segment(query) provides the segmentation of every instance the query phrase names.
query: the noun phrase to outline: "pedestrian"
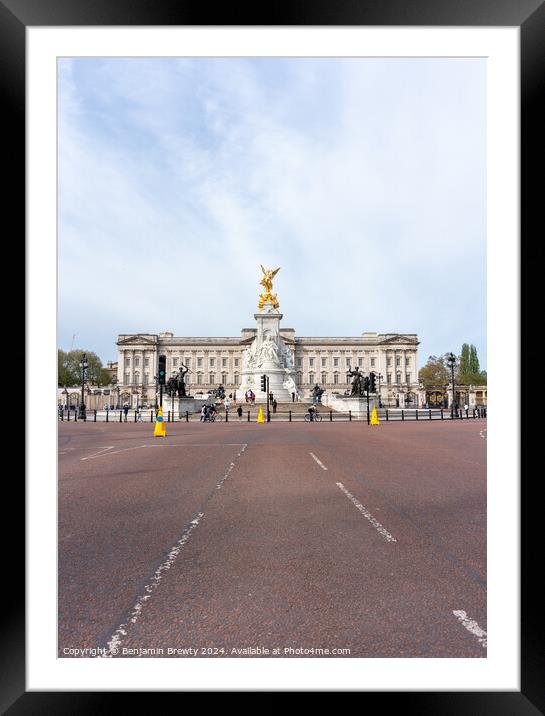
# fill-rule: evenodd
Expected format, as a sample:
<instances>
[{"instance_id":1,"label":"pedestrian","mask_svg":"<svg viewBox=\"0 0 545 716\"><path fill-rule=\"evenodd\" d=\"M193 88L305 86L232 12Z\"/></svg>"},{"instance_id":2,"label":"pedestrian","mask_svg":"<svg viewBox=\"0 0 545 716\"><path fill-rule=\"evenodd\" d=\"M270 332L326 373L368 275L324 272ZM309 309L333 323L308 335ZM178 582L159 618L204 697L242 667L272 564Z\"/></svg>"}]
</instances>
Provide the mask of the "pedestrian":
<instances>
[{"instance_id":1,"label":"pedestrian","mask_svg":"<svg viewBox=\"0 0 545 716\"><path fill-rule=\"evenodd\" d=\"M124 417L124 421L127 422L127 417L129 409L129 405L127 404L126 403L123 407Z\"/></svg>"},{"instance_id":2,"label":"pedestrian","mask_svg":"<svg viewBox=\"0 0 545 716\"><path fill-rule=\"evenodd\" d=\"M292 403L296 402L295 401L295 392L293 392L291 393L292 399Z\"/></svg>"},{"instance_id":3,"label":"pedestrian","mask_svg":"<svg viewBox=\"0 0 545 716\"><path fill-rule=\"evenodd\" d=\"M142 411L141 406L136 407L136 411L137 421L142 421Z\"/></svg>"},{"instance_id":4,"label":"pedestrian","mask_svg":"<svg viewBox=\"0 0 545 716\"><path fill-rule=\"evenodd\" d=\"M236 405L237 400L236 399L236 392L237 391L233 392L233 401Z\"/></svg>"},{"instance_id":5,"label":"pedestrian","mask_svg":"<svg viewBox=\"0 0 545 716\"><path fill-rule=\"evenodd\" d=\"M205 422L207 417L207 410L206 405L203 405L201 409L201 415L200 420L201 422Z\"/></svg>"},{"instance_id":6,"label":"pedestrian","mask_svg":"<svg viewBox=\"0 0 545 716\"><path fill-rule=\"evenodd\" d=\"M245 401L247 404L248 400L248 391L246 391L245 394Z\"/></svg>"},{"instance_id":7,"label":"pedestrian","mask_svg":"<svg viewBox=\"0 0 545 716\"><path fill-rule=\"evenodd\" d=\"M224 401L224 407L226 412L228 412L231 406L231 402L229 398L226 398Z\"/></svg>"},{"instance_id":8,"label":"pedestrian","mask_svg":"<svg viewBox=\"0 0 545 716\"><path fill-rule=\"evenodd\" d=\"M237 408L237 414L240 422L242 419L243 410L241 405L240 404Z\"/></svg>"},{"instance_id":9,"label":"pedestrian","mask_svg":"<svg viewBox=\"0 0 545 716\"><path fill-rule=\"evenodd\" d=\"M270 400L271 404L274 398L272 390L269 394L269 402Z\"/></svg>"},{"instance_id":10,"label":"pedestrian","mask_svg":"<svg viewBox=\"0 0 545 716\"><path fill-rule=\"evenodd\" d=\"M466 402L466 404L464 404L464 409L466 416L467 419L468 417L469 406Z\"/></svg>"},{"instance_id":11,"label":"pedestrian","mask_svg":"<svg viewBox=\"0 0 545 716\"><path fill-rule=\"evenodd\" d=\"M272 401L273 413L276 413L277 406L277 402L276 399L273 399Z\"/></svg>"}]
</instances>

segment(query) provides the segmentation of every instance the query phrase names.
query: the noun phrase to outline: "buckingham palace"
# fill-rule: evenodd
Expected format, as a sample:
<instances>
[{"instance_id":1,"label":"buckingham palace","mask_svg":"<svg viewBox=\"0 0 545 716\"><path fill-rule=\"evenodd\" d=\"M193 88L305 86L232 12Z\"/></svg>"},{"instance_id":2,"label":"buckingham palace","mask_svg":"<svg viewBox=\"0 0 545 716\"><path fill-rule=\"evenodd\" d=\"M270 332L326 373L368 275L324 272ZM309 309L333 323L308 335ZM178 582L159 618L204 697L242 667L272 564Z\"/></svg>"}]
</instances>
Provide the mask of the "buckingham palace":
<instances>
[{"instance_id":1,"label":"buckingham palace","mask_svg":"<svg viewBox=\"0 0 545 716\"><path fill-rule=\"evenodd\" d=\"M280 337L291 355L297 389L301 399L308 398L312 388L317 382L327 393L337 392L342 394L349 388L351 380L346 372L357 365L363 373L375 372L380 378L380 392L383 403L395 404L397 396L402 396L402 404L414 402L418 389L418 337L414 334L365 332L355 337L298 337L293 328L279 328ZM156 388L155 381L159 353L166 356L167 376L178 371L182 363L190 370L185 377L188 392L195 394L208 392L222 384L228 393L240 391L243 366L243 354L252 344L256 336L257 328L243 328L239 337L179 337L170 332L155 334L121 334L118 338L117 383L121 404L152 404L155 399Z\"/></svg>"}]
</instances>

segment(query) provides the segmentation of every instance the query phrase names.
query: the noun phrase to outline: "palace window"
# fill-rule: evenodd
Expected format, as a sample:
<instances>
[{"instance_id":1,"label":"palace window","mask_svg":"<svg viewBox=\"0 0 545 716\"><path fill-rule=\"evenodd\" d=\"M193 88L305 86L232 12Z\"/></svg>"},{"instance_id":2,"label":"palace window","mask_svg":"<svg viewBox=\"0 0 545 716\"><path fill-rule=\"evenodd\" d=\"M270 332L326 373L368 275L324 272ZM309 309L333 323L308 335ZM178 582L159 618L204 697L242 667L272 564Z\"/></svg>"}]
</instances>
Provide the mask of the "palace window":
<instances>
[{"instance_id":1,"label":"palace window","mask_svg":"<svg viewBox=\"0 0 545 716\"><path fill-rule=\"evenodd\" d=\"M237 386L239 383L239 375L240 374L236 373L234 375L234 382Z\"/></svg>"},{"instance_id":2,"label":"palace window","mask_svg":"<svg viewBox=\"0 0 545 716\"><path fill-rule=\"evenodd\" d=\"M358 357L358 366L361 367L363 366L363 357Z\"/></svg>"},{"instance_id":3,"label":"palace window","mask_svg":"<svg viewBox=\"0 0 545 716\"><path fill-rule=\"evenodd\" d=\"M309 367L314 367L314 358L312 357L310 358L309 359Z\"/></svg>"},{"instance_id":4,"label":"palace window","mask_svg":"<svg viewBox=\"0 0 545 716\"><path fill-rule=\"evenodd\" d=\"M339 363L339 360L336 356L333 360L334 367L338 367Z\"/></svg>"},{"instance_id":5,"label":"palace window","mask_svg":"<svg viewBox=\"0 0 545 716\"><path fill-rule=\"evenodd\" d=\"M302 383L302 374L299 370L296 375L296 383L297 385L301 385Z\"/></svg>"},{"instance_id":6,"label":"palace window","mask_svg":"<svg viewBox=\"0 0 545 716\"><path fill-rule=\"evenodd\" d=\"M339 382L339 375L338 373L334 373L333 380L334 384L338 384Z\"/></svg>"},{"instance_id":7,"label":"palace window","mask_svg":"<svg viewBox=\"0 0 545 716\"><path fill-rule=\"evenodd\" d=\"M387 384L391 384L392 380L392 375L391 373L387 373Z\"/></svg>"},{"instance_id":8,"label":"palace window","mask_svg":"<svg viewBox=\"0 0 545 716\"><path fill-rule=\"evenodd\" d=\"M322 381L323 384L327 384L327 373L322 373L321 377Z\"/></svg>"},{"instance_id":9,"label":"palace window","mask_svg":"<svg viewBox=\"0 0 545 716\"><path fill-rule=\"evenodd\" d=\"M190 357L185 357L184 360L184 364L188 367L190 367L191 363L191 361Z\"/></svg>"},{"instance_id":10,"label":"palace window","mask_svg":"<svg viewBox=\"0 0 545 716\"><path fill-rule=\"evenodd\" d=\"M210 357L209 362L210 367L214 367L215 363L215 358L211 358Z\"/></svg>"},{"instance_id":11,"label":"palace window","mask_svg":"<svg viewBox=\"0 0 545 716\"><path fill-rule=\"evenodd\" d=\"M144 385L148 385L149 383L149 375L150 374L146 373L144 375Z\"/></svg>"},{"instance_id":12,"label":"palace window","mask_svg":"<svg viewBox=\"0 0 545 716\"><path fill-rule=\"evenodd\" d=\"M202 367L202 361L203 361L202 357L198 357L197 360L197 367Z\"/></svg>"},{"instance_id":13,"label":"palace window","mask_svg":"<svg viewBox=\"0 0 545 716\"><path fill-rule=\"evenodd\" d=\"M375 358L371 358L370 361L370 365L371 367L375 367L375 360L376 360Z\"/></svg>"},{"instance_id":14,"label":"palace window","mask_svg":"<svg viewBox=\"0 0 545 716\"><path fill-rule=\"evenodd\" d=\"M124 384L129 384L130 382L130 373L125 373L124 380Z\"/></svg>"},{"instance_id":15,"label":"palace window","mask_svg":"<svg viewBox=\"0 0 545 716\"><path fill-rule=\"evenodd\" d=\"M234 365L235 367L239 367L239 358L235 358L234 361Z\"/></svg>"},{"instance_id":16,"label":"palace window","mask_svg":"<svg viewBox=\"0 0 545 716\"><path fill-rule=\"evenodd\" d=\"M296 362L297 367L301 367L302 365L302 359L297 357Z\"/></svg>"},{"instance_id":17,"label":"palace window","mask_svg":"<svg viewBox=\"0 0 545 716\"><path fill-rule=\"evenodd\" d=\"M225 358L222 358L222 367L227 367L227 358L223 357Z\"/></svg>"},{"instance_id":18,"label":"palace window","mask_svg":"<svg viewBox=\"0 0 545 716\"><path fill-rule=\"evenodd\" d=\"M407 384L410 384L411 380L411 375L412 374L408 373L406 375L406 380Z\"/></svg>"},{"instance_id":19,"label":"palace window","mask_svg":"<svg viewBox=\"0 0 545 716\"><path fill-rule=\"evenodd\" d=\"M203 381L203 377L202 373L197 373L197 383L198 385L202 385Z\"/></svg>"},{"instance_id":20,"label":"palace window","mask_svg":"<svg viewBox=\"0 0 545 716\"><path fill-rule=\"evenodd\" d=\"M222 384L225 385L226 385L228 381L228 377L227 373L222 373Z\"/></svg>"},{"instance_id":21,"label":"palace window","mask_svg":"<svg viewBox=\"0 0 545 716\"><path fill-rule=\"evenodd\" d=\"M137 366L139 366L140 362L140 358L139 357L135 357L134 361L134 365Z\"/></svg>"},{"instance_id":22,"label":"palace window","mask_svg":"<svg viewBox=\"0 0 545 716\"><path fill-rule=\"evenodd\" d=\"M401 382L401 373L398 372L397 375L397 383L400 384Z\"/></svg>"},{"instance_id":23,"label":"palace window","mask_svg":"<svg viewBox=\"0 0 545 716\"><path fill-rule=\"evenodd\" d=\"M209 373L209 384L214 384L215 382L215 373L211 373L213 372Z\"/></svg>"},{"instance_id":24,"label":"palace window","mask_svg":"<svg viewBox=\"0 0 545 716\"><path fill-rule=\"evenodd\" d=\"M410 359L408 356L405 361L405 365L408 366L410 366Z\"/></svg>"},{"instance_id":25,"label":"palace window","mask_svg":"<svg viewBox=\"0 0 545 716\"><path fill-rule=\"evenodd\" d=\"M401 364L401 359L398 355L398 357L396 357L396 366L400 366Z\"/></svg>"},{"instance_id":26,"label":"palace window","mask_svg":"<svg viewBox=\"0 0 545 716\"><path fill-rule=\"evenodd\" d=\"M327 365L327 358L323 358L322 357L321 362L322 367L326 367Z\"/></svg>"},{"instance_id":27,"label":"palace window","mask_svg":"<svg viewBox=\"0 0 545 716\"><path fill-rule=\"evenodd\" d=\"M176 367L178 366L178 358L176 357L174 358L173 359L173 366Z\"/></svg>"},{"instance_id":28,"label":"palace window","mask_svg":"<svg viewBox=\"0 0 545 716\"><path fill-rule=\"evenodd\" d=\"M134 382L137 386L139 383L140 376L139 372L135 372L134 375Z\"/></svg>"},{"instance_id":29,"label":"palace window","mask_svg":"<svg viewBox=\"0 0 545 716\"><path fill-rule=\"evenodd\" d=\"M309 382L310 384L314 384L315 378L315 374L313 373L309 373Z\"/></svg>"},{"instance_id":30,"label":"palace window","mask_svg":"<svg viewBox=\"0 0 545 716\"><path fill-rule=\"evenodd\" d=\"M130 357L126 356L125 359L125 367L130 367Z\"/></svg>"},{"instance_id":31,"label":"palace window","mask_svg":"<svg viewBox=\"0 0 545 716\"><path fill-rule=\"evenodd\" d=\"M391 367L390 366L392 365L392 359L393 358L389 357L387 359L387 366Z\"/></svg>"}]
</instances>

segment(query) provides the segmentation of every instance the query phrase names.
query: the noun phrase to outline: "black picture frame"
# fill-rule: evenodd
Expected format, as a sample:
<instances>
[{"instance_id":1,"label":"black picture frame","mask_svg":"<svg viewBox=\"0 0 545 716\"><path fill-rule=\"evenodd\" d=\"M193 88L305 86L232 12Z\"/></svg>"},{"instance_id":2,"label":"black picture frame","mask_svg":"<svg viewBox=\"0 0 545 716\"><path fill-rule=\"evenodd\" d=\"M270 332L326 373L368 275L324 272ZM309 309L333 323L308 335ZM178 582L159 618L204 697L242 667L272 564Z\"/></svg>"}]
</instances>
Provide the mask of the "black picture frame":
<instances>
[{"instance_id":1,"label":"black picture frame","mask_svg":"<svg viewBox=\"0 0 545 716\"><path fill-rule=\"evenodd\" d=\"M212 8L207 4L159 0L0 0L0 84L3 101L3 120L8 183L4 190L4 206L16 221L20 247L24 247L25 215L25 29L30 26L183 25L236 25L499 26L520 26L521 50L521 234L527 247L544 219L537 214L543 205L543 140L545 117L541 105L545 96L545 3L541 0L403 0L299 0L293 3L274 1L249 7L227 3ZM521 716L545 712L545 656L542 599L537 580L540 572L539 547L541 540L537 515L540 474L535 470L521 486L522 525L521 534L521 692L365 692L362 696L366 707L378 696L382 707L399 708L401 713L436 714L505 714ZM11 512L16 504L18 520L4 539L4 571L10 575L6 604L2 613L2 643L0 657L0 710L12 714L86 714L107 713L120 706L120 694L109 692L25 692L25 650L24 575L21 571L21 552L24 541L24 486L21 480L13 492ZM513 431L519 430L517 414L505 415L513 424ZM144 703L151 694L138 693L138 700ZM527 296L525 287L521 295L522 306Z\"/></svg>"}]
</instances>

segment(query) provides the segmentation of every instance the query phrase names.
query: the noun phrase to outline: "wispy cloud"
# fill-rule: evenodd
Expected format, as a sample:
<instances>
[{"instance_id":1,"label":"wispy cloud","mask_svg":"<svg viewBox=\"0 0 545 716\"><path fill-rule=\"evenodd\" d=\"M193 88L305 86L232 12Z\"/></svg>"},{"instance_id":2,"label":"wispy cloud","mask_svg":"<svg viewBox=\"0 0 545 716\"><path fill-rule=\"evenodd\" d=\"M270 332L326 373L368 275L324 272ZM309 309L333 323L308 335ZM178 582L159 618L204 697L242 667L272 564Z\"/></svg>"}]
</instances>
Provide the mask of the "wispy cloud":
<instances>
[{"instance_id":1,"label":"wispy cloud","mask_svg":"<svg viewBox=\"0 0 545 716\"><path fill-rule=\"evenodd\" d=\"M81 345L98 351L104 359L115 357L115 336L120 332L173 330L177 335L237 335L243 326L252 325L257 295L259 263L283 266L276 283L286 325L294 327L299 335L357 335L365 330L418 332L422 341L422 356L457 348L464 341L475 343L485 364L485 60L183 59L72 59L59 62L59 176L60 334L65 346L75 332Z\"/></svg>"}]
</instances>

